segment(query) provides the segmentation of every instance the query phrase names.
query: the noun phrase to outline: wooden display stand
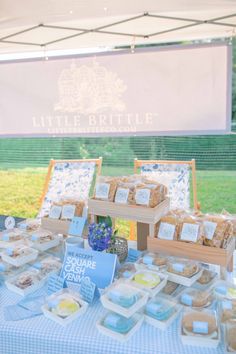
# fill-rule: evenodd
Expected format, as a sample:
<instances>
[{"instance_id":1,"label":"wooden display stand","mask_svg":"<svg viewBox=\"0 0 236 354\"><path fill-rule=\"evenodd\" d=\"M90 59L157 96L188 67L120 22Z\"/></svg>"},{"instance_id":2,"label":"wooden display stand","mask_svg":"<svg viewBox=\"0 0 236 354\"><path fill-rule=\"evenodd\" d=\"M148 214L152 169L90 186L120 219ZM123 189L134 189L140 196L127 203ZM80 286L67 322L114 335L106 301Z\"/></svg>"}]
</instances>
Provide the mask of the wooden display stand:
<instances>
[{"instance_id":1,"label":"wooden display stand","mask_svg":"<svg viewBox=\"0 0 236 354\"><path fill-rule=\"evenodd\" d=\"M143 250L147 249L147 236L150 235L154 237L155 225L160 219L164 215L168 212L169 208L169 198L167 198L161 203L153 208L144 207L135 205L123 205L112 202L103 201L94 199L90 199L88 202L88 206L89 212L94 220L96 221L97 216L109 216L113 219L118 218L135 221L137 222L137 247L139 250Z\"/></svg>"},{"instance_id":2,"label":"wooden display stand","mask_svg":"<svg viewBox=\"0 0 236 354\"><path fill-rule=\"evenodd\" d=\"M68 233L70 222L71 221L65 220L61 220L45 217L41 219L41 223L42 227L43 228L52 232L67 235Z\"/></svg>"},{"instance_id":3,"label":"wooden display stand","mask_svg":"<svg viewBox=\"0 0 236 354\"><path fill-rule=\"evenodd\" d=\"M191 259L206 263L215 264L221 266L221 275L224 279L226 276L226 269L231 272L233 271L233 253L235 249L235 237L230 241L226 249L212 247L196 244L178 241L173 241L158 239L159 238L147 237L147 250L154 252L162 252L174 256L182 257Z\"/></svg>"}]
</instances>

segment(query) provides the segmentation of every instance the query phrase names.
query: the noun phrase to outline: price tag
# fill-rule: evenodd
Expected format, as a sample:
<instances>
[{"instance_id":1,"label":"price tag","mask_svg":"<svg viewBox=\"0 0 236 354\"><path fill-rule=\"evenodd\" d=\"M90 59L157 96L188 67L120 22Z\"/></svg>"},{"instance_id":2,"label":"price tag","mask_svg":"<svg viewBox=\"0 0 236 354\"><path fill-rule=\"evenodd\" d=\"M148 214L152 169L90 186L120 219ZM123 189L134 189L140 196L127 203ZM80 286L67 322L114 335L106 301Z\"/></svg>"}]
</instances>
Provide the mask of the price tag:
<instances>
[{"instance_id":1,"label":"price tag","mask_svg":"<svg viewBox=\"0 0 236 354\"><path fill-rule=\"evenodd\" d=\"M73 217L73 218L70 224L68 233L69 235L78 236L82 236L84 227L87 219L85 218L87 217Z\"/></svg>"},{"instance_id":2,"label":"price tag","mask_svg":"<svg viewBox=\"0 0 236 354\"><path fill-rule=\"evenodd\" d=\"M96 284L95 284L91 281L89 277L85 277L81 282L80 291L79 291L81 296L83 300L89 303L92 303L95 296Z\"/></svg>"},{"instance_id":3,"label":"price tag","mask_svg":"<svg viewBox=\"0 0 236 354\"><path fill-rule=\"evenodd\" d=\"M57 206L55 205L51 207L49 214L49 218L55 219L59 219L62 211L62 207L61 206Z\"/></svg>"},{"instance_id":4,"label":"price tag","mask_svg":"<svg viewBox=\"0 0 236 354\"><path fill-rule=\"evenodd\" d=\"M135 194L135 199L137 204L144 205L148 205L149 203L151 190L149 189L138 189Z\"/></svg>"},{"instance_id":5,"label":"price tag","mask_svg":"<svg viewBox=\"0 0 236 354\"><path fill-rule=\"evenodd\" d=\"M55 274L52 274L48 279L47 286L48 294L51 294L56 292L62 289L63 289L65 282L63 278Z\"/></svg>"},{"instance_id":6,"label":"price tag","mask_svg":"<svg viewBox=\"0 0 236 354\"><path fill-rule=\"evenodd\" d=\"M97 183L96 186L95 193L95 197L97 198L104 199L108 199L110 187L110 184L106 183Z\"/></svg>"},{"instance_id":7,"label":"price tag","mask_svg":"<svg viewBox=\"0 0 236 354\"><path fill-rule=\"evenodd\" d=\"M118 188L115 196L115 203L127 204L129 192L129 189L125 188Z\"/></svg>"},{"instance_id":8,"label":"price tag","mask_svg":"<svg viewBox=\"0 0 236 354\"><path fill-rule=\"evenodd\" d=\"M217 223L212 222L208 221L204 221L205 237L210 240L212 240L213 237L217 226Z\"/></svg>"},{"instance_id":9,"label":"price tag","mask_svg":"<svg viewBox=\"0 0 236 354\"><path fill-rule=\"evenodd\" d=\"M163 222L161 222L158 234L158 238L168 240L173 240L175 231L175 225Z\"/></svg>"},{"instance_id":10,"label":"price tag","mask_svg":"<svg viewBox=\"0 0 236 354\"><path fill-rule=\"evenodd\" d=\"M76 206L74 205L64 205L62 209L62 213L61 218L64 219L73 219L75 212Z\"/></svg>"},{"instance_id":11,"label":"price tag","mask_svg":"<svg viewBox=\"0 0 236 354\"><path fill-rule=\"evenodd\" d=\"M180 239L184 241L197 242L199 229L199 225L195 224L188 223L184 223L183 226L181 234Z\"/></svg>"},{"instance_id":12,"label":"price tag","mask_svg":"<svg viewBox=\"0 0 236 354\"><path fill-rule=\"evenodd\" d=\"M13 229L15 226L15 219L13 217L9 216L7 217L6 218L4 222L4 225L6 229Z\"/></svg>"}]
</instances>

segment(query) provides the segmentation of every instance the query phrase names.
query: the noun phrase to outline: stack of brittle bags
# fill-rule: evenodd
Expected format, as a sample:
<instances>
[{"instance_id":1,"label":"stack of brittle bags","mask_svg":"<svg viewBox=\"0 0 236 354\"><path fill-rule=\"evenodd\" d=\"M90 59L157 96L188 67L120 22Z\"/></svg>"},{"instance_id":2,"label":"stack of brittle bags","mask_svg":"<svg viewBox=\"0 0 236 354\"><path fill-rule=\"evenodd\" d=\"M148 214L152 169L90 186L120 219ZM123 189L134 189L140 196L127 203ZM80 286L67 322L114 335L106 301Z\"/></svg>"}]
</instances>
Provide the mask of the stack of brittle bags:
<instances>
[{"instance_id":1,"label":"stack of brittle bags","mask_svg":"<svg viewBox=\"0 0 236 354\"><path fill-rule=\"evenodd\" d=\"M95 188L94 199L112 202L120 204L146 206L152 208L156 206L162 202L166 197L167 193L167 189L164 185L159 183L155 181L150 180L144 176L138 175L130 175L132 176L115 177L111 177L99 176Z\"/></svg>"},{"instance_id":2,"label":"stack of brittle bags","mask_svg":"<svg viewBox=\"0 0 236 354\"><path fill-rule=\"evenodd\" d=\"M233 219L230 215L216 214L191 213L183 210L170 210L167 215L163 216L156 226L156 232L157 238L168 240L174 240L182 242L189 242L217 248L226 248L234 234L234 228Z\"/></svg>"}]
</instances>

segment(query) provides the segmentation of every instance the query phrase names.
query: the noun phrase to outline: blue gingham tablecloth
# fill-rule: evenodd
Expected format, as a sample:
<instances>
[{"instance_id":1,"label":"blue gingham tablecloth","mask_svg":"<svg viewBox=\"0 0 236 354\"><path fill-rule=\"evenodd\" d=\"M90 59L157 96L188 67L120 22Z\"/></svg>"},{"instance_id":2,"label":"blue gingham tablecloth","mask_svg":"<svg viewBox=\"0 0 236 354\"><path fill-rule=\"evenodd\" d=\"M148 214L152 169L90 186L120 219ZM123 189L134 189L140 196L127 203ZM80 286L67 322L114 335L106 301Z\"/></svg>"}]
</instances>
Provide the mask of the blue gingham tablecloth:
<instances>
[{"instance_id":1,"label":"blue gingham tablecloth","mask_svg":"<svg viewBox=\"0 0 236 354\"><path fill-rule=\"evenodd\" d=\"M86 313L70 324L65 328L41 315L30 319L18 321L4 321L3 310L5 306L17 303L22 297L10 292L3 285L0 289L0 354L109 354L194 354L224 354L224 349L221 343L217 349L212 349L189 346L183 346L178 335L178 328L179 318L174 322L168 330L164 331L159 330L145 323L143 323L141 328L126 343L121 343L102 334L96 329L96 322L104 315L106 311L102 306L99 301L90 307Z\"/></svg>"}]
</instances>

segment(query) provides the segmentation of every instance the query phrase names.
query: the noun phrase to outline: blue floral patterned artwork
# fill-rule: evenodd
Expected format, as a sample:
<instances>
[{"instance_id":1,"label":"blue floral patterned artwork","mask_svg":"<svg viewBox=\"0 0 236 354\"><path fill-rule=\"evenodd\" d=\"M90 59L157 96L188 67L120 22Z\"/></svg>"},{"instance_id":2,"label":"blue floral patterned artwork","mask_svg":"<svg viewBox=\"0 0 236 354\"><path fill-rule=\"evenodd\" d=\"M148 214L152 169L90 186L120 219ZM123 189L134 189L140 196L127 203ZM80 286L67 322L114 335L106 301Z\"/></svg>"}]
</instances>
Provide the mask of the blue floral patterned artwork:
<instances>
[{"instance_id":1,"label":"blue floral patterned artwork","mask_svg":"<svg viewBox=\"0 0 236 354\"><path fill-rule=\"evenodd\" d=\"M141 166L141 174L146 176L163 184L168 187L168 194L170 198L170 209L175 209L177 208L186 209L186 210L190 208L190 166L187 164L145 164Z\"/></svg>"},{"instance_id":2,"label":"blue floral patterned artwork","mask_svg":"<svg viewBox=\"0 0 236 354\"><path fill-rule=\"evenodd\" d=\"M53 202L57 201L63 196L79 200L84 200L88 199L89 195L90 188L92 183L96 164L93 162L68 162L64 163L56 163L54 169L49 185L47 193L44 199L42 207L38 217L43 217L49 214L49 211Z\"/></svg>"}]
</instances>

